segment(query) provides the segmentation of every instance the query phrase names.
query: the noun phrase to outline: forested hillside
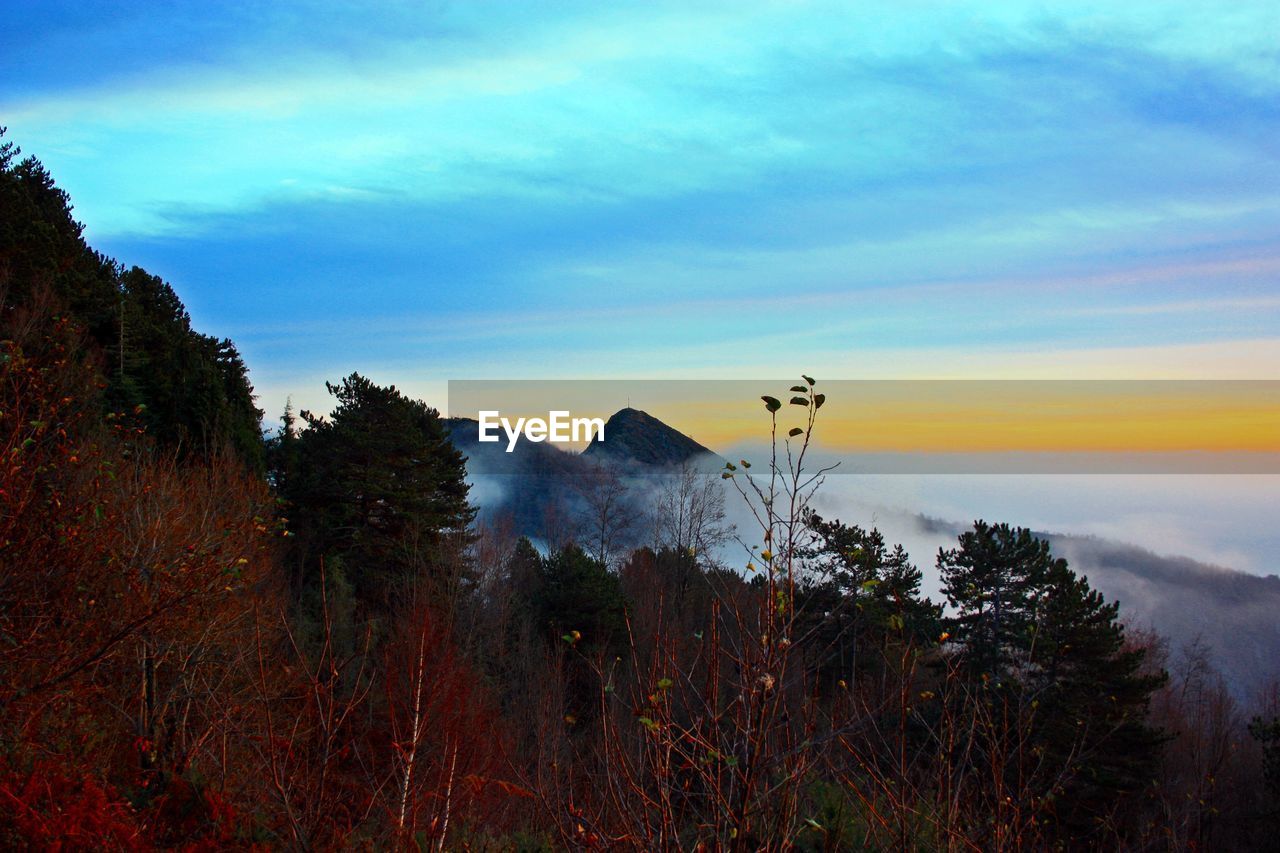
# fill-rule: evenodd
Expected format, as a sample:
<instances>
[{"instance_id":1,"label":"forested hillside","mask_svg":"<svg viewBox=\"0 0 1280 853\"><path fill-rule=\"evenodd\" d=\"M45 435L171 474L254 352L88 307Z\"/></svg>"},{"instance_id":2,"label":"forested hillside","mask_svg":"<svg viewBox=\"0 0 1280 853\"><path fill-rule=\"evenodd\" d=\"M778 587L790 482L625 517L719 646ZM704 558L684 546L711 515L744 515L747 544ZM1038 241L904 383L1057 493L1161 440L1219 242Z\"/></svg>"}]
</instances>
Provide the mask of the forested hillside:
<instances>
[{"instance_id":1,"label":"forested hillside","mask_svg":"<svg viewBox=\"0 0 1280 853\"><path fill-rule=\"evenodd\" d=\"M1280 691L1245 709L1233 703L1204 656L1172 652L1162 636L1124 628L1123 614L1041 538L1018 526L979 520L938 555L911 554L859 520L818 517L810 501L821 484L809 455L826 400L812 377L760 402L760 434L780 436L774 460L731 460L711 474L676 458L661 488L634 494L608 462L585 458L577 500L562 507L521 505L520 529L499 514L477 522L463 455L437 410L355 372L330 383L331 412L286 412L280 430L263 440L245 367L231 344L198 334L169 285L97 254L84 243L67 199L38 163L6 147L0 161L0 678L0 846L9 849L459 849L782 850L1265 849L1280 829ZM929 600L920 590L925 558L941 573L946 602ZM725 500L748 507L754 527L731 529Z\"/></svg>"},{"instance_id":2,"label":"forested hillside","mask_svg":"<svg viewBox=\"0 0 1280 853\"><path fill-rule=\"evenodd\" d=\"M149 435L186 456L209 456L229 447L255 470L262 470L260 419L245 367L233 343L196 332L180 299L169 284L137 267L128 267L93 250L82 238L82 226L73 219L71 202L36 158L22 158L12 142L5 142L0 128L0 294L6 310L39 308L53 316L71 320L92 348L93 368L105 383L101 403L108 410L128 413Z\"/></svg>"}]
</instances>

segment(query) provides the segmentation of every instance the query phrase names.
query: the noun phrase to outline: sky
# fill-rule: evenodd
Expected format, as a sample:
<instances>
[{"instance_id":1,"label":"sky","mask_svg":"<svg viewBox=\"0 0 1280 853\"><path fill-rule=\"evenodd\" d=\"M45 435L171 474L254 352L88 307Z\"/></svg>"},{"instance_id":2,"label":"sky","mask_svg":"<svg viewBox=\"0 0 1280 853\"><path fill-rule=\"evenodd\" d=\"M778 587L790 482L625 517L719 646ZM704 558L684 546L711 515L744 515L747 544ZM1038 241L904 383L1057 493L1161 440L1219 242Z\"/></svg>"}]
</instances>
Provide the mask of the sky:
<instances>
[{"instance_id":1,"label":"sky","mask_svg":"<svg viewBox=\"0 0 1280 853\"><path fill-rule=\"evenodd\" d=\"M86 3L16 1L0 34L0 124L69 191L92 245L171 281L200 329L238 342L269 417L290 397L323 409L323 382L357 370L435 401L449 378L792 377L801 371L829 378L1279 378L1280 366L1280 6L1274 3L740 3Z\"/></svg>"},{"instance_id":2,"label":"sky","mask_svg":"<svg viewBox=\"0 0 1280 853\"><path fill-rule=\"evenodd\" d=\"M1268 2L751 2L540 3L94 2L8 0L0 39L0 125L69 192L92 246L171 281L201 331L235 340L270 420L286 405L328 410L324 383L357 371L443 407L449 379L741 379L754 377L1041 379L1280 379L1280 3Z\"/></svg>"}]
</instances>

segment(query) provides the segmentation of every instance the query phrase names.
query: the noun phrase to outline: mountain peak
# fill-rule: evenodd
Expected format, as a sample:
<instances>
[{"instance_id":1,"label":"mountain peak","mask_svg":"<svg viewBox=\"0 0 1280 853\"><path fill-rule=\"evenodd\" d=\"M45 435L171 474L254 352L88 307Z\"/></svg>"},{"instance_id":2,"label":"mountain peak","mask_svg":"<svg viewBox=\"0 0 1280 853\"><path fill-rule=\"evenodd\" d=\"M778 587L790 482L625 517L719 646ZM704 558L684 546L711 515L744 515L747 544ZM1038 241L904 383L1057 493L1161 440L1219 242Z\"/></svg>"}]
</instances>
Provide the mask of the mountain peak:
<instances>
[{"instance_id":1,"label":"mountain peak","mask_svg":"<svg viewBox=\"0 0 1280 853\"><path fill-rule=\"evenodd\" d=\"M598 437L582 453L597 458L631 461L654 466L680 464L701 455L713 453L709 449L642 410L626 407L613 414L606 422L603 441Z\"/></svg>"}]
</instances>

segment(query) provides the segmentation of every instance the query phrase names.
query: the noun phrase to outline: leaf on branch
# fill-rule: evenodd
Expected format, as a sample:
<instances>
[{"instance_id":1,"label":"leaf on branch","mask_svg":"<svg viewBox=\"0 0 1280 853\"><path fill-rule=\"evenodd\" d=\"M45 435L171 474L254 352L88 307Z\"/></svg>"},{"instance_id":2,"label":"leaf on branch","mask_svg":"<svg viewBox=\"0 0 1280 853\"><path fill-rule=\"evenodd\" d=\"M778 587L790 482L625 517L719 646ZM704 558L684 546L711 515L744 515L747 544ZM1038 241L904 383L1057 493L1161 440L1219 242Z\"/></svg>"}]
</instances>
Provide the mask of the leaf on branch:
<instances>
[{"instance_id":1,"label":"leaf on branch","mask_svg":"<svg viewBox=\"0 0 1280 853\"><path fill-rule=\"evenodd\" d=\"M809 399L806 397L796 396L791 398L790 403L793 405L805 406L807 407L810 403Z\"/></svg>"},{"instance_id":2,"label":"leaf on branch","mask_svg":"<svg viewBox=\"0 0 1280 853\"><path fill-rule=\"evenodd\" d=\"M780 409L781 405L780 401L776 398L764 394L761 398L764 402L768 411L772 413L777 411Z\"/></svg>"},{"instance_id":3,"label":"leaf on branch","mask_svg":"<svg viewBox=\"0 0 1280 853\"><path fill-rule=\"evenodd\" d=\"M803 429L799 427L794 427L789 431L788 435L791 437L795 437L803 433Z\"/></svg>"}]
</instances>

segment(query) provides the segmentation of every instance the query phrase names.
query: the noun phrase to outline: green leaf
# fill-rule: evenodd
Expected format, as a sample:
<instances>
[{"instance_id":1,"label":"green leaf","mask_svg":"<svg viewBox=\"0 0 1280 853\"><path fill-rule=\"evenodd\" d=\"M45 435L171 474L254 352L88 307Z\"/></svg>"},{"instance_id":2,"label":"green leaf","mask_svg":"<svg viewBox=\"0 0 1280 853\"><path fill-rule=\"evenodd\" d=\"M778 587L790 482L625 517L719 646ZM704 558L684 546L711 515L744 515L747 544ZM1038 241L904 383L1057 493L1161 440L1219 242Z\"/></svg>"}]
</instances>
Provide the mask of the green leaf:
<instances>
[{"instance_id":1,"label":"green leaf","mask_svg":"<svg viewBox=\"0 0 1280 853\"><path fill-rule=\"evenodd\" d=\"M664 690L668 689L673 686L673 681L669 678L665 678L658 679L657 685L659 689Z\"/></svg>"},{"instance_id":2,"label":"green leaf","mask_svg":"<svg viewBox=\"0 0 1280 853\"><path fill-rule=\"evenodd\" d=\"M771 413L779 410L781 406L780 401L776 398L766 395L764 395L760 398L765 402L766 408Z\"/></svg>"},{"instance_id":3,"label":"green leaf","mask_svg":"<svg viewBox=\"0 0 1280 853\"><path fill-rule=\"evenodd\" d=\"M807 393L809 389L805 386L801 385L795 385L790 388L790 392L801 393Z\"/></svg>"},{"instance_id":4,"label":"green leaf","mask_svg":"<svg viewBox=\"0 0 1280 853\"><path fill-rule=\"evenodd\" d=\"M807 397L796 396L791 398L790 403L793 405L797 405L806 407L811 403Z\"/></svg>"},{"instance_id":5,"label":"green leaf","mask_svg":"<svg viewBox=\"0 0 1280 853\"><path fill-rule=\"evenodd\" d=\"M791 437L795 437L803 433L803 429L799 427L794 427L789 431L788 435Z\"/></svg>"},{"instance_id":6,"label":"green leaf","mask_svg":"<svg viewBox=\"0 0 1280 853\"><path fill-rule=\"evenodd\" d=\"M730 479L734 477L734 474L729 472L725 472L721 474L721 479Z\"/></svg>"},{"instance_id":7,"label":"green leaf","mask_svg":"<svg viewBox=\"0 0 1280 853\"><path fill-rule=\"evenodd\" d=\"M809 386L812 386L816 384L816 380L806 375L802 374L802 378L806 381Z\"/></svg>"},{"instance_id":8,"label":"green leaf","mask_svg":"<svg viewBox=\"0 0 1280 853\"><path fill-rule=\"evenodd\" d=\"M815 408L821 408L826 399L824 394L815 394L814 400Z\"/></svg>"}]
</instances>

